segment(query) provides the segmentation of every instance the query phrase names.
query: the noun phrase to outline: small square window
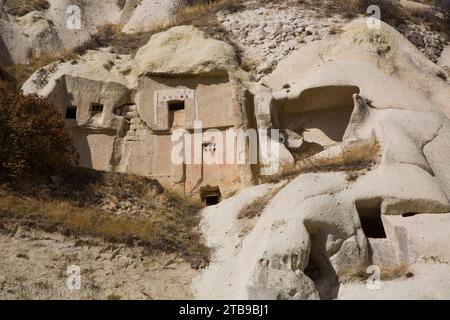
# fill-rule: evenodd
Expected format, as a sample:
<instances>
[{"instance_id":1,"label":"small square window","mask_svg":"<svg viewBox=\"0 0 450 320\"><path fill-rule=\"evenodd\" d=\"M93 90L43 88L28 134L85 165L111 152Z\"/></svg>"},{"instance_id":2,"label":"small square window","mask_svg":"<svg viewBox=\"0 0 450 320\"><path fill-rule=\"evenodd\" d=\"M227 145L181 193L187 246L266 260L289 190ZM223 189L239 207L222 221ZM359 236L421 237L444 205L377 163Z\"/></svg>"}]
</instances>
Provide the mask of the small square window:
<instances>
[{"instance_id":1,"label":"small square window","mask_svg":"<svg viewBox=\"0 0 450 320\"><path fill-rule=\"evenodd\" d=\"M101 104L92 104L91 107L91 114L92 116L103 113L103 105Z\"/></svg>"},{"instance_id":2,"label":"small square window","mask_svg":"<svg viewBox=\"0 0 450 320\"><path fill-rule=\"evenodd\" d=\"M75 106L68 106L66 109L66 113L65 118L68 119L76 119L77 115L77 107Z\"/></svg>"}]
</instances>

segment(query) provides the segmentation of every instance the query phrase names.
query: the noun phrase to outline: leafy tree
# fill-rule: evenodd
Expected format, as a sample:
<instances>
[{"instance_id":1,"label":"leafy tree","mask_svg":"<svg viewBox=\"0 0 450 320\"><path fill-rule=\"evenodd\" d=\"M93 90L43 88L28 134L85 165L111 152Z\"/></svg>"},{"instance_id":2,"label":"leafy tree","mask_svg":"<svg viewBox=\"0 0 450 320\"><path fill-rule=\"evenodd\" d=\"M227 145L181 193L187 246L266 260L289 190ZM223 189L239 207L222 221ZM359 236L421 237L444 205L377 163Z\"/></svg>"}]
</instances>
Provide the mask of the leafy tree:
<instances>
[{"instance_id":1,"label":"leafy tree","mask_svg":"<svg viewBox=\"0 0 450 320\"><path fill-rule=\"evenodd\" d=\"M46 100L35 95L25 96L16 87L5 81L0 81L0 174L16 176L23 175L46 175L64 167L75 165L78 161L78 157L69 135L64 127L64 120L54 107Z\"/></svg>"}]
</instances>

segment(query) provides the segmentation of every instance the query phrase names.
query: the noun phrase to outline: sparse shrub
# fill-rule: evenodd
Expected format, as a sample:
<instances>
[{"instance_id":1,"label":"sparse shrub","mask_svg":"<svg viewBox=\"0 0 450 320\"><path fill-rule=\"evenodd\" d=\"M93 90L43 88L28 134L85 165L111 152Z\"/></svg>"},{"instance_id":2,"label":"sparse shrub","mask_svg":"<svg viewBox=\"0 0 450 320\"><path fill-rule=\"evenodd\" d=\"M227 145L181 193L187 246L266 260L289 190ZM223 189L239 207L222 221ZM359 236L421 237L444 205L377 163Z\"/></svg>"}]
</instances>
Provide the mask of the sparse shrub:
<instances>
[{"instance_id":1,"label":"sparse shrub","mask_svg":"<svg viewBox=\"0 0 450 320\"><path fill-rule=\"evenodd\" d=\"M238 219L252 219L260 215L265 208L268 204L275 196L280 190L280 188L279 187L272 190L267 192L267 193L244 206L240 212L239 211Z\"/></svg>"},{"instance_id":2,"label":"sparse shrub","mask_svg":"<svg viewBox=\"0 0 450 320\"><path fill-rule=\"evenodd\" d=\"M222 9L225 9L230 11L231 12L235 12L241 9L242 7L242 1L240 0L185 0L185 5L192 6L203 6L220 4L224 6Z\"/></svg>"},{"instance_id":3,"label":"sparse shrub","mask_svg":"<svg viewBox=\"0 0 450 320\"><path fill-rule=\"evenodd\" d=\"M15 83L15 80L13 75L0 65L0 81L6 81L11 83Z\"/></svg>"},{"instance_id":4,"label":"sparse shrub","mask_svg":"<svg viewBox=\"0 0 450 320\"><path fill-rule=\"evenodd\" d=\"M405 18L405 11L398 0L332 0L327 6L330 11L336 12L340 12L344 17L349 18L353 18L361 14L366 16L367 10L372 4L378 6L381 10L381 20L391 25L396 26L404 22Z\"/></svg>"},{"instance_id":5,"label":"sparse shrub","mask_svg":"<svg viewBox=\"0 0 450 320\"><path fill-rule=\"evenodd\" d=\"M64 128L64 121L54 107L46 100L35 95L25 96L14 86L4 81L0 81L0 172L16 176L46 174L63 167L75 165L77 161L77 156L70 137Z\"/></svg>"},{"instance_id":6,"label":"sparse shrub","mask_svg":"<svg viewBox=\"0 0 450 320\"><path fill-rule=\"evenodd\" d=\"M450 0L436 0L436 2L434 6L434 9L440 14L441 14L444 21L446 25L450 28Z\"/></svg>"},{"instance_id":7,"label":"sparse shrub","mask_svg":"<svg viewBox=\"0 0 450 320\"><path fill-rule=\"evenodd\" d=\"M47 0L5 0L4 4L8 13L12 15L21 17L27 14L32 11L36 11L45 10L49 9L50 5Z\"/></svg>"},{"instance_id":8,"label":"sparse shrub","mask_svg":"<svg viewBox=\"0 0 450 320\"><path fill-rule=\"evenodd\" d=\"M362 14L367 14L367 10L370 6L375 5L379 7L381 11L381 20L391 25L396 26L404 22L405 18L405 13L402 6L398 0L355 0L357 10Z\"/></svg>"},{"instance_id":9,"label":"sparse shrub","mask_svg":"<svg viewBox=\"0 0 450 320\"><path fill-rule=\"evenodd\" d=\"M37 178L30 181L9 180L7 189L3 189L4 181L0 181L0 231L15 233L19 226L25 226L48 232L58 232L68 236L88 236L114 243L120 243L144 247L147 254L160 253L177 253L195 268L201 267L209 262L210 250L204 243L198 228L201 218L199 212L202 206L188 198L182 197L165 190L157 181L150 178L74 167L63 170L49 179ZM123 207L128 203L132 203L134 208L130 211Z\"/></svg>"},{"instance_id":10,"label":"sparse shrub","mask_svg":"<svg viewBox=\"0 0 450 320\"><path fill-rule=\"evenodd\" d=\"M117 4L121 11L125 6L127 1L125 0L118 0L117 3Z\"/></svg>"},{"instance_id":11,"label":"sparse shrub","mask_svg":"<svg viewBox=\"0 0 450 320\"><path fill-rule=\"evenodd\" d=\"M219 2L219 0L185 0L185 3L188 5L192 5L190 6L197 5L207 5Z\"/></svg>"}]
</instances>

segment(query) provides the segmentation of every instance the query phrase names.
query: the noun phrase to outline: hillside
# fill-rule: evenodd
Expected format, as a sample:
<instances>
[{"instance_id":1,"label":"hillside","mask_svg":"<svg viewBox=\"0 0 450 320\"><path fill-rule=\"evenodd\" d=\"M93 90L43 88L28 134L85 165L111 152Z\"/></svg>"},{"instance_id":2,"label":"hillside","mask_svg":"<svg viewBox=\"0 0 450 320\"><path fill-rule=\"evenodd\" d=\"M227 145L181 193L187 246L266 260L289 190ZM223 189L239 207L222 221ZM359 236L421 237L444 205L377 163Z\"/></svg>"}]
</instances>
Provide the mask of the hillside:
<instances>
[{"instance_id":1,"label":"hillside","mask_svg":"<svg viewBox=\"0 0 450 320\"><path fill-rule=\"evenodd\" d=\"M0 161L0 299L269 299L450 299L450 164L450 8L444 2L396 0L310 0L124 1L29 1L7 0L0 10L0 88L6 92L0 99ZM81 268L81 287L73 291L65 285L71 265ZM370 290L371 270L378 272L381 290ZM377 5L381 13L380 21L367 16L368 5Z\"/></svg>"}]
</instances>

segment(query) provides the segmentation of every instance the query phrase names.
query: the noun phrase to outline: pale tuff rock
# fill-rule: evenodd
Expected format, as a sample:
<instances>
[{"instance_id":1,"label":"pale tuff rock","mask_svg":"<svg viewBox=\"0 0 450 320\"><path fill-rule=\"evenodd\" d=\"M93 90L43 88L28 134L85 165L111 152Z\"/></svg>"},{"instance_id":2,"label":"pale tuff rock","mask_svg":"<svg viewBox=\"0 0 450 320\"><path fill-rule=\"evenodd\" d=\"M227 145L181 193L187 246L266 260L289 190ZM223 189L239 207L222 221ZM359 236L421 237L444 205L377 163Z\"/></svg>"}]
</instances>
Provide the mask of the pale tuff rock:
<instances>
[{"instance_id":1,"label":"pale tuff rock","mask_svg":"<svg viewBox=\"0 0 450 320\"><path fill-rule=\"evenodd\" d=\"M25 63L29 62L34 58L44 54L52 55L68 51L88 41L98 26L108 23L120 23L120 14L115 0L109 0L100 2L59 0L49 0L50 8L45 11L33 11L22 17L16 17L8 15L7 19L0 19L1 36L11 57L11 62L18 63ZM69 29L68 22L73 23L79 15L74 11L67 12L70 5L77 5L80 9L80 29Z\"/></svg>"},{"instance_id":2,"label":"pale tuff rock","mask_svg":"<svg viewBox=\"0 0 450 320\"><path fill-rule=\"evenodd\" d=\"M450 225L450 214L441 215L422 214L410 217L392 216L384 216L384 223L392 226L393 228L407 230L408 235L407 242L403 244L409 248L410 256L410 260L407 264L410 278L401 277L396 279L386 280L382 281L379 290L369 290L365 282L350 282L341 284L339 292L338 299L392 299L396 300L401 299L448 299L448 293L450 290L450 282L448 276L450 269L450 235L448 232ZM384 250L385 256L387 256L388 251Z\"/></svg>"},{"instance_id":3,"label":"pale tuff rock","mask_svg":"<svg viewBox=\"0 0 450 320\"><path fill-rule=\"evenodd\" d=\"M153 177L177 192L206 197L211 194L222 197L252 183L254 177L249 164L230 163L213 165L190 162L183 157L180 164L172 159L172 149L179 145L184 148L183 135L172 141L172 135L179 129L194 130L197 122L201 122L203 129L218 129L220 138L225 141L227 129L246 129L252 120L245 117L251 112L250 97L241 83L245 76L238 66L236 55L232 47L223 42L207 38L204 33L190 26L174 27L166 32L154 35L146 46L140 49L135 57L110 53L107 49L100 51L89 51L82 57L62 63L56 63L40 69L23 85L24 93L36 93L49 98L66 118L66 122L80 156L80 166L102 170L124 172ZM205 136L199 143L204 155L215 152L214 144L218 143ZM236 148L235 155L239 147L236 142L229 148ZM193 139L188 134L184 139Z\"/></svg>"},{"instance_id":4,"label":"pale tuff rock","mask_svg":"<svg viewBox=\"0 0 450 320\"><path fill-rule=\"evenodd\" d=\"M152 37L148 44L140 49L136 55L134 68L137 75L151 74L154 75L163 75L167 74L176 75L222 75L236 72L238 67L236 59L236 55L232 47L224 42L207 38L203 32L191 26L182 26L172 28L166 32L157 34Z\"/></svg>"},{"instance_id":5,"label":"pale tuff rock","mask_svg":"<svg viewBox=\"0 0 450 320\"><path fill-rule=\"evenodd\" d=\"M144 31L171 18L175 13L175 9L181 0L167 0L163 1L153 0L126 0L124 7L119 7L119 1L115 0L92 1L76 0L49 0L50 8L44 11L33 11L22 17L14 17L2 11L0 15L0 43L4 42L6 51L10 59L2 62L13 63L26 63L43 54L56 55L72 50L90 40L92 35L96 33L98 27L108 24L124 24L123 32L130 33ZM0 51L3 51L1 45Z\"/></svg>"},{"instance_id":6,"label":"pale tuff rock","mask_svg":"<svg viewBox=\"0 0 450 320\"><path fill-rule=\"evenodd\" d=\"M140 248L136 248L120 245L109 244L92 238L76 238L68 237L55 233L48 233L19 226L16 233L11 235L0 235L0 259L1 263L0 278L0 298L8 300L34 299L38 300L57 299L106 300L111 295L121 299L145 300L150 299L191 299L190 280L199 272L191 268L190 264L173 254L161 255L153 255ZM71 284L68 271L71 266L79 267L81 275L80 290L70 290L67 283Z\"/></svg>"},{"instance_id":7,"label":"pale tuff rock","mask_svg":"<svg viewBox=\"0 0 450 320\"><path fill-rule=\"evenodd\" d=\"M450 77L450 44L448 44L445 46L440 58L439 59L438 64L442 66L447 72L447 76L448 74Z\"/></svg>"},{"instance_id":8,"label":"pale tuff rock","mask_svg":"<svg viewBox=\"0 0 450 320\"><path fill-rule=\"evenodd\" d=\"M222 25L230 34L231 40L242 49L245 58L257 66L256 71L256 79L259 80L274 70L279 62L294 51L309 43L324 39L332 38L342 32L342 28L349 20L338 14L328 17L316 10L297 6L289 7L274 4L268 8L250 9L232 14L227 12L218 14L218 18ZM399 26L399 31L409 40L428 58L433 62L437 62L447 42L443 34L433 31L422 25L417 25L411 22ZM412 6L404 1L403 5ZM428 6L424 6L427 10L431 10ZM419 4L420 9L424 7Z\"/></svg>"},{"instance_id":9,"label":"pale tuff rock","mask_svg":"<svg viewBox=\"0 0 450 320\"><path fill-rule=\"evenodd\" d=\"M259 77L272 71L276 67L277 63L293 51L310 42L327 38L336 33L339 33L344 21L341 17L335 16L328 18L323 18L317 17L317 13L312 10L295 7L291 8L264 8L249 10L232 14L224 13L219 15L218 18L224 28L231 33L232 40L234 41L242 48L247 59L258 65L256 72Z\"/></svg>"},{"instance_id":10,"label":"pale tuff rock","mask_svg":"<svg viewBox=\"0 0 450 320\"><path fill-rule=\"evenodd\" d=\"M409 247L417 246L418 240L404 224L387 217L432 213L448 216L450 211L448 179L449 173L446 136L449 130L449 83L441 77L442 70L425 57L397 31L383 23L381 30L369 30L363 18L345 26L344 33L335 39L313 42L294 52L279 64L276 70L264 82L265 88L254 88L256 118L262 126L280 128L286 132L285 143L287 150L298 156L307 151L301 145L320 146L316 154L307 159L319 171L321 166L356 163L364 163L359 154L371 155L363 170L355 166L353 174L338 172L301 174L278 193L256 219L254 227L244 238L237 240L244 222L239 217L240 206L232 203L241 197L258 197L259 193L251 189L205 211L203 230L207 240L215 239L215 255L211 264L193 283L197 298L230 299L295 299L316 298L329 299L338 297L342 282L365 273L368 266L374 264L381 267L383 274L389 274L418 262L421 254ZM435 283L437 292L445 292L448 280L447 275L445 283ZM378 151L368 143L374 136L379 147ZM441 236L439 246L447 246L445 238Z\"/></svg>"},{"instance_id":11,"label":"pale tuff rock","mask_svg":"<svg viewBox=\"0 0 450 320\"><path fill-rule=\"evenodd\" d=\"M214 250L211 264L194 280L193 287L197 298L217 299L330 299L338 297L342 282L360 277L371 264L378 264L388 274L420 260L410 230L392 218L420 214L441 214L446 218L450 212L449 119L450 86L443 69L432 62L396 30L384 23L380 30L367 29L366 19L358 19L344 26L342 34L329 39L311 42L292 52L260 83L249 83L249 77L239 68L233 48L224 42L210 39L192 27L181 26L153 36L147 45L139 50L135 58L115 55L108 52L89 52L79 59L49 66L37 71L22 88L27 93L38 93L51 99L65 117L84 166L97 169L133 173L154 177L177 192L198 196L208 204L201 227L208 245ZM222 136L228 128L261 129L260 133L280 128L281 137L270 137L279 151L279 158L265 155L259 159L269 161L256 165L201 165L175 164L171 161L172 136L178 128L194 131L196 120L202 120L204 129L217 129ZM273 168L278 168L277 174L287 174L299 169L299 175L291 181L250 187ZM240 217L240 213L247 205L274 193L263 210L250 219ZM204 139L201 150L208 155L215 149L212 140Z\"/></svg>"},{"instance_id":12,"label":"pale tuff rock","mask_svg":"<svg viewBox=\"0 0 450 320\"><path fill-rule=\"evenodd\" d=\"M122 31L126 33L144 32L152 29L156 25L164 24L170 21L171 17L173 17L177 9L181 2L181 0L163 0L165 1L157 0L145 0L141 1L137 0L128 0L123 8L122 21L127 21ZM128 18L127 11L132 13Z\"/></svg>"},{"instance_id":13,"label":"pale tuff rock","mask_svg":"<svg viewBox=\"0 0 450 320\"><path fill-rule=\"evenodd\" d=\"M288 102L297 98L302 94L306 97L313 94L319 95L319 89L327 86L334 87L338 86L345 87L349 90L356 87L361 95L371 100L374 108L381 109L392 108L419 111L436 111L436 107L446 114L450 115L448 100L450 89L446 80L441 77L444 71L426 58L406 39L398 32L384 23L381 31L367 29L366 19L359 19L347 25L343 34L336 40L321 41L310 44L294 53L280 63L279 67L263 82L274 89L274 95L278 100L288 99ZM338 91L332 93L339 95L342 90ZM298 73L303 75L299 80ZM305 60L304 56L311 57Z\"/></svg>"}]
</instances>

